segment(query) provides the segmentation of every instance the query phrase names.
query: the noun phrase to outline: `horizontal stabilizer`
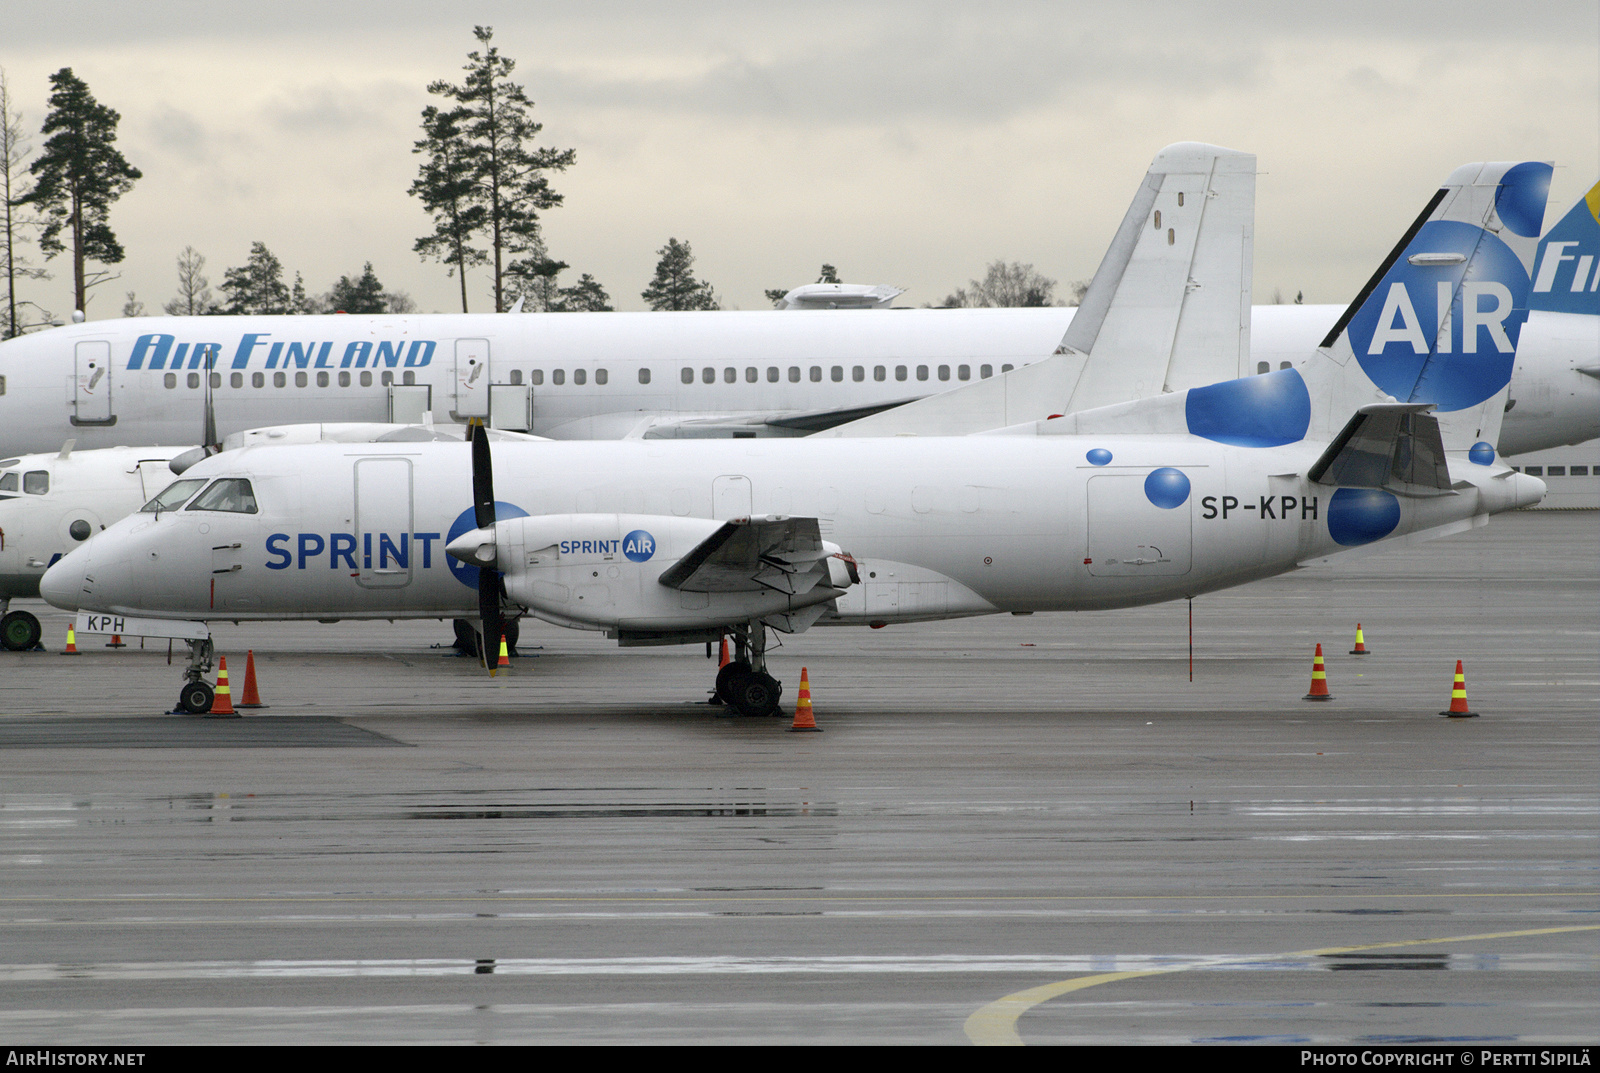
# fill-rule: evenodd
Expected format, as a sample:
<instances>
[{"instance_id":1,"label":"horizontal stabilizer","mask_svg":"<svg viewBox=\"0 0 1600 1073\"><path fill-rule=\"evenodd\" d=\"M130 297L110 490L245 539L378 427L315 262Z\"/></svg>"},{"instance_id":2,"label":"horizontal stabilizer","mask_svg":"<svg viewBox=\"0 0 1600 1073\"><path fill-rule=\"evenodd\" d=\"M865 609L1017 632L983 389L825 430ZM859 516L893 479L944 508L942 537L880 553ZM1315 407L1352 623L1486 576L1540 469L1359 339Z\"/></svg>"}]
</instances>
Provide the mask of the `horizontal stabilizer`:
<instances>
[{"instance_id":1,"label":"horizontal stabilizer","mask_svg":"<svg viewBox=\"0 0 1600 1073\"><path fill-rule=\"evenodd\" d=\"M742 592L770 590L799 595L828 580L829 572L823 561L837 549L823 543L816 518L757 517L728 520L658 578L660 585L689 592Z\"/></svg>"},{"instance_id":2,"label":"horizontal stabilizer","mask_svg":"<svg viewBox=\"0 0 1600 1073\"><path fill-rule=\"evenodd\" d=\"M1425 498L1453 494L1437 418L1427 412L1431 405L1390 403L1363 406L1350 420L1306 475L1311 482L1340 487L1382 489L1400 495Z\"/></svg>"}]
</instances>

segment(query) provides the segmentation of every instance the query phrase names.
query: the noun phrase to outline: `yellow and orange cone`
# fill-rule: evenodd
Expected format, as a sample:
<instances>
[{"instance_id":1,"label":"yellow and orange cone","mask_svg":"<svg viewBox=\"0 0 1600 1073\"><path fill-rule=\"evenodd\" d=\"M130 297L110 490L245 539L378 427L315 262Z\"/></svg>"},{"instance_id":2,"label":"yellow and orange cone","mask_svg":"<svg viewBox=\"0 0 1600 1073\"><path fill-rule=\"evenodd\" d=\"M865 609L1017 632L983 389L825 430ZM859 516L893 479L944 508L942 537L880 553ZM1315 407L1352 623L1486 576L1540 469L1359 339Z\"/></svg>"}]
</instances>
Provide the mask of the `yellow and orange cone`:
<instances>
[{"instance_id":1,"label":"yellow and orange cone","mask_svg":"<svg viewBox=\"0 0 1600 1073\"><path fill-rule=\"evenodd\" d=\"M220 656L219 661L219 673L213 701L207 717L238 717L239 713L234 708L231 701L231 693L225 656Z\"/></svg>"},{"instance_id":2,"label":"yellow and orange cone","mask_svg":"<svg viewBox=\"0 0 1600 1073\"><path fill-rule=\"evenodd\" d=\"M802 669L794 720L789 732L821 732L822 728L817 726L814 717L807 668Z\"/></svg>"},{"instance_id":3,"label":"yellow and orange cone","mask_svg":"<svg viewBox=\"0 0 1600 1073\"><path fill-rule=\"evenodd\" d=\"M1310 690L1303 699L1314 701L1328 701L1334 699L1330 693L1327 682L1323 655L1320 643L1316 647Z\"/></svg>"},{"instance_id":4,"label":"yellow and orange cone","mask_svg":"<svg viewBox=\"0 0 1600 1073\"><path fill-rule=\"evenodd\" d=\"M1449 709L1438 713L1442 715L1457 718L1477 717L1478 713L1471 711L1468 706L1465 687L1463 661L1457 660Z\"/></svg>"},{"instance_id":5,"label":"yellow and orange cone","mask_svg":"<svg viewBox=\"0 0 1600 1073\"><path fill-rule=\"evenodd\" d=\"M67 644L61 655L76 655L80 653L75 643L75 630L73 625L69 623L67 634Z\"/></svg>"},{"instance_id":6,"label":"yellow and orange cone","mask_svg":"<svg viewBox=\"0 0 1600 1073\"><path fill-rule=\"evenodd\" d=\"M496 667L507 667L511 666L508 651L508 646L505 638L502 634L500 641L499 655Z\"/></svg>"},{"instance_id":7,"label":"yellow and orange cone","mask_svg":"<svg viewBox=\"0 0 1600 1073\"><path fill-rule=\"evenodd\" d=\"M1369 654L1369 650L1365 647L1362 626L1358 621L1356 629L1355 647L1348 653L1351 655L1364 655Z\"/></svg>"}]
</instances>

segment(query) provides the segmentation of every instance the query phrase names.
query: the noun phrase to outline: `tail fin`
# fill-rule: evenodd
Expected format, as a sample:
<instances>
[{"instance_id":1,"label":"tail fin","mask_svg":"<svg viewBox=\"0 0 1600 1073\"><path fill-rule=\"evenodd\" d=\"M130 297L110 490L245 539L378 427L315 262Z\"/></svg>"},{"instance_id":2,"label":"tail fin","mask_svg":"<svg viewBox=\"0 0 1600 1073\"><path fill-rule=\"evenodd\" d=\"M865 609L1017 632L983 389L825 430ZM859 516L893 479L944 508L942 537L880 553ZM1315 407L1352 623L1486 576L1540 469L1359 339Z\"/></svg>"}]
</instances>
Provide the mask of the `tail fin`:
<instances>
[{"instance_id":1,"label":"tail fin","mask_svg":"<svg viewBox=\"0 0 1600 1073\"><path fill-rule=\"evenodd\" d=\"M1375 403L1396 402L1430 405L1436 410L1445 451L1464 451L1480 442L1496 442L1520 332L1528 314L1532 267L1552 169L1544 162L1500 163L1463 165L1448 179L1325 338L1318 354L1332 361L1312 361L1307 370L1313 403L1312 439L1332 439L1356 409Z\"/></svg>"},{"instance_id":2,"label":"tail fin","mask_svg":"<svg viewBox=\"0 0 1600 1073\"><path fill-rule=\"evenodd\" d=\"M1600 183L1596 183L1551 229L1538 244L1538 255L1530 300L1530 309L1566 313L1600 315Z\"/></svg>"},{"instance_id":3,"label":"tail fin","mask_svg":"<svg viewBox=\"0 0 1600 1073\"><path fill-rule=\"evenodd\" d=\"M826 436L959 435L1044 419L1048 416L1177 391L1233 377L1249 350L1256 157L1200 143L1178 143L1158 152L1054 356L1002 375L836 427Z\"/></svg>"}]
</instances>

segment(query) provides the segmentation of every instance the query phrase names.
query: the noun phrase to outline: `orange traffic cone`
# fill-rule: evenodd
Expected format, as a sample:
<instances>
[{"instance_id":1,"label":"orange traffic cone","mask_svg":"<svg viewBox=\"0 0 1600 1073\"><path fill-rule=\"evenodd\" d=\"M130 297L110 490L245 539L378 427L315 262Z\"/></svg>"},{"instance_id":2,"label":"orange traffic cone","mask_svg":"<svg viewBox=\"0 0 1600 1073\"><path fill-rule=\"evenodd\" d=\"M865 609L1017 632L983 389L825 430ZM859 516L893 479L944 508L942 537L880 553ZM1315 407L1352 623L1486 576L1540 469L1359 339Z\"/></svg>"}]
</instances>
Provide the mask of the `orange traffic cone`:
<instances>
[{"instance_id":1,"label":"orange traffic cone","mask_svg":"<svg viewBox=\"0 0 1600 1073\"><path fill-rule=\"evenodd\" d=\"M234 708L231 702L231 693L225 656L219 656L219 672L213 702L207 717L239 717L239 713Z\"/></svg>"},{"instance_id":2,"label":"orange traffic cone","mask_svg":"<svg viewBox=\"0 0 1600 1073\"><path fill-rule=\"evenodd\" d=\"M125 643L121 641L120 634L114 634L111 641L106 644L105 647L110 648L119 648L126 647Z\"/></svg>"},{"instance_id":3,"label":"orange traffic cone","mask_svg":"<svg viewBox=\"0 0 1600 1073\"><path fill-rule=\"evenodd\" d=\"M510 661L508 651L508 646L505 638L502 634L500 641L499 655L496 667L510 667Z\"/></svg>"},{"instance_id":4,"label":"orange traffic cone","mask_svg":"<svg viewBox=\"0 0 1600 1073\"><path fill-rule=\"evenodd\" d=\"M1361 623L1357 623L1356 632L1355 647L1347 654L1354 655L1364 655L1369 654L1364 642L1364 636Z\"/></svg>"},{"instance_id":5,"label":"orange traffic cone","mask_svg":"<svg viewBox=\"0 0 1600 1073\"><path fill-rule=\"evenodd\" d=\"M241 702L236 706L241 709L245 708L254 709L268 707L262 703L259 695L253 658L253 650L248 650L246 670Z\"/></svg>"},{"instance_id":6,"label":"orange traffic cone","mask_svg":"<svg viewBox=\"0 0 1600 1073\"><path fill-rule=\"evenodd\" d=\"M728 642L725 636L721 638L719 665L719 670L730 662L730 655Z\"/></svg>"},{"instance_id":7,"label":"orange traffic cone","mask_svg":"<svg viewBox=\"0 0 1600 1073\"><path fill-rule=\"evenodd\" d=\"M1459 659L1456 664L1454 682L1452 690L1450 707L1445 711L1440 712L1441 715L1458 718L1477 717L1478 713L1470 711L1468 707L1465 687L1463 662Z\"/></svg>"},{"instance_id":8,"label":"orange traffic cone","mask_svg":"<svg viewBox=\"0 0 1600 1073\"><path fill-rule=\"evenodd\" d=\"M67 643L62 655L75 655L80 654L75 643L75 630L73 625L69 624L67 635Z\"/></svg>"},{"instance_id":9,"label":"orange traffic cone","mask_svg":"<svg viewBox=\"0 0 1600 1073\"><path fill-rule=\"evenodd\" d=\"M1330 693L1328 688L1322 650L1319 642L1316 647L1310 690L1303 699L1315 701L1328 701L1334 699Z\"/></svg>"},{"instance_id":10,"label":"orange traffic cone","mask_svg":"<svg viewBox=\"0 0 1600 1073\"><path fill-rule=\"evenodd\" d=\"M802 669L794 720L789 732L821 732L822 728L817 726L814 719L807 668Z\"/></svg>"}]
</instances>

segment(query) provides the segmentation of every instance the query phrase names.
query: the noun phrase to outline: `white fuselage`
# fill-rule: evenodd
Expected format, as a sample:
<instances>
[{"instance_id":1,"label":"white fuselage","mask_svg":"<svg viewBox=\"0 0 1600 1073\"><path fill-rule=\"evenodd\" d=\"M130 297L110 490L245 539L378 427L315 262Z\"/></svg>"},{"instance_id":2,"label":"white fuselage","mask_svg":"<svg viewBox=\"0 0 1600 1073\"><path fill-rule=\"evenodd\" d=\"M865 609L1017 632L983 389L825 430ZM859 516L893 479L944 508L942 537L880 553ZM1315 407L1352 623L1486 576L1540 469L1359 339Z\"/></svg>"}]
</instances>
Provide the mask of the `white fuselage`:
<instances>
[{"instance_id":1,"label":"white fuselage","mask_svg":"<svg viewBox=\"0 0 1600 1073\"><path fill-rule=\"evenodd\" d=\"M462 422L476 414L498 427L566 439L804 434L822 424L769 419L902 403L1045 358L1056 350L1074 309L1023 309L482 315L143 318L75 324L0 343L0 453L54 450L70 437L82 448L130 444L191 444L202 434L208 361L218 436L266 425L324 421ZM1600 436L1600 382L1575 370L1598 361L1600 317L1533 311L1523 331L1501 443L1506 454ZM1341 306L1256 306L1248 374L1303 357L1321 340Z\"/></svg>"},{"instance_id":2,"label":"white fuselage","mask_svg":"<svg viewBox=\"0 0 1600 1073\"><path fill-rule=\"evenodd\" d=\"M1377 540L1472 520L1539 499L1543 484L1505 469L1450 460L1459 494L1413 499L1380 494L1382 518L1363 507L1364 496L1310 483L1301 476L1325 446L1308 442L1270 450L1231 447L1187 436L1004 436L951 439L757 440L736 448L724 442L507 443L494 446L495 498L515 513L580 515L554 572L529 610L554 622L600 629L653 627L619 620L668 563L629 561L610 543L617 515L715 519L767 514L819 518L822 537L856 556L861 578L821 621L840 623L907 621L977 614L1122 607L1193 595L1283 572L1301 561ZM468 617L476 615L476 580L443 552L447 540L471 528L469 452L463 444L251 448L206 460L185 476L248 477L259 511L251 514L186 509L128 517L61 561L44 580L44 596L59 607L152 617L198 619ZM1159 506L1146 491L1152 472L1171 468L1186 493L1176 505ZM1109 464L1092 465L1086 454L1097 447L1112 452Z\"/></svg>"}]
</instances>

